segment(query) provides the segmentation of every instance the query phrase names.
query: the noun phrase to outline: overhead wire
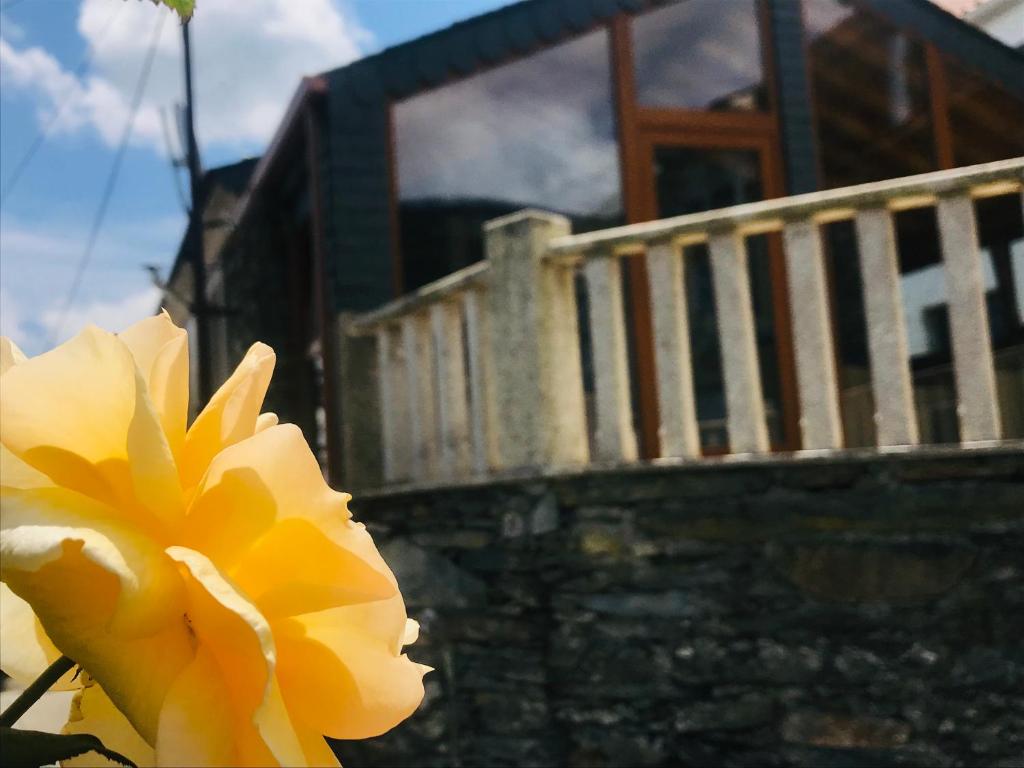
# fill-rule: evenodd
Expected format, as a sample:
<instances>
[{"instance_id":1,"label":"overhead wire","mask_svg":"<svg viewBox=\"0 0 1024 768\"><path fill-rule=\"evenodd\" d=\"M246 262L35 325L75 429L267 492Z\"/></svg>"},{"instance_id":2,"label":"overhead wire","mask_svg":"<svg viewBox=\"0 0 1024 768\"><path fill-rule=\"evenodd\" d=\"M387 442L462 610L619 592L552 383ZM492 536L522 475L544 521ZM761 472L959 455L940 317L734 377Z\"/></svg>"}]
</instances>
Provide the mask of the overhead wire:
<instances>
[{"instance_id":1,"label":"overhead wire","mask_svg":"<svg viewBox=\"0 0 1024 768\"><path fill-rule=\"evenodd\" d=\"M149 77L157 49L158 43L168 12L158 14L149 46L136 85L127 120L94 218L84 250L75 271L69 290L52 331L51 346L60 336L69 311L75 300L84 275L88 267L112 197Z\"/></svg>"},{"instance_id":2,"label":"overhead wire","mask_svg":"<svg viewBox=\"0 0 1024 768\"><path fill-rule=\"evenodd\" d=\"M183 212L188 214L190 206L185 196L178 170L183 163L178 159L180 155L176 153L172 143L166 110L163 108L160 109L161 127L170 170L175 190L177 194L178 200Z\"/></svg>"},{"instance_id":3,"label":"overhead wire","mask_svg":"<svg viewBox=\"0 0 1024 768\"><path fill-rule=\"evenodd\" d=\"M64 99L46 122L42 125L30 144L15 166L0 194L0 207L4 203L33 158L49 137L51 131L63 115L71 103L75 101L77 93L73 92ZM76 81L84 74L117 17L126 3L120 3L108 17L97 38L87 49L79 63L73 71L73 75ZM3 7L3 11L10 7L16 0Z\"/></svg>"}]
</instances>

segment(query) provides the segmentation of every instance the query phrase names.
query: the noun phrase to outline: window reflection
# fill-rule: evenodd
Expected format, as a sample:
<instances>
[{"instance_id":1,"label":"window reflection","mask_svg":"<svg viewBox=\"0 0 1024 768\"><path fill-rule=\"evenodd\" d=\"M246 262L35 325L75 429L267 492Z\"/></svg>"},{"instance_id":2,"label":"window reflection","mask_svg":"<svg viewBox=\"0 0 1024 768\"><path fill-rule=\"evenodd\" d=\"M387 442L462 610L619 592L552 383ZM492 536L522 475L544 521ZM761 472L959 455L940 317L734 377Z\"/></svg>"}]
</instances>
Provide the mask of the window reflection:
<instances>
[{"instance_id":1,"label":"window reflection","mask_svg":"<svg viewBox=\"0 0 1024 768\"><path fill-rule=\"evenodd\" d=\"M936 170L924 46L877 16L837 0L805 0L803 7L821 164L825 187L838 187Z\"/></svg>"},{"instance_id":2,"label":"window reflection","mask_svg":"<svg viewBox=\"0 0 1024 768\"><path fill-rule=\"evenodd\" d=\"M1024 155L1024 103L1004 89L946 57L943 62L947 74L949 113L955 162L958 167Z\"/></svg>"},{"instance_id":3,"label":"window reflection","mask_svg":"<svg viewBox=\"0 0 1024 768\"><path fill-rule=\"evenodd\" d=\"M622 222L618 152L613 112L608 34L603 29L528 57L403 101L394 106L400 233L406 291L412 289L483 258L481 225L489 219L530 206L561 212L571 218L575 232L613 226Z\"/></svg>"},{"instance_id":4,"label":"window reflection","mask_svg":"<svg viewBox=\"0 0 1024 768\"><path fill-rule=\"evenodd\" d=\"M637 101L641 106L720 110L766 110L766 92L758 27L757 0L687 0L637 16L633 21L633 48Z\"/></svg>"}]
</instances>

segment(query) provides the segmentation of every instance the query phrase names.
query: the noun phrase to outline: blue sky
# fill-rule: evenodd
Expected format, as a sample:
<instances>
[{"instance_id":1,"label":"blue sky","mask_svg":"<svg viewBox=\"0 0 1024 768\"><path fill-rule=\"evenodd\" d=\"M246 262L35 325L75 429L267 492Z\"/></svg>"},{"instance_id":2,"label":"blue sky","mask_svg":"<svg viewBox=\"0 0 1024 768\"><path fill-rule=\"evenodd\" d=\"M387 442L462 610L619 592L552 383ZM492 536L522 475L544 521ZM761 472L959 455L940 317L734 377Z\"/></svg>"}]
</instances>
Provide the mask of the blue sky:
<instances>
[{"instance_id":1,"label":"blue sky","mask_svg":"<svg viewBox=\"0 0 1024 768\"><path fill-rule=\"evenodd\" d=\"M0 330L33 355L68 337L90 321L114 331L153 310L158 295L142 265L155 264L166 274L186 222L167 155L161 112L171 121L173 106L181 100L180 30L170 13L138 0L0 0L0 188L5 196L0 207ZM199 0L192 28L197 68L197 122L204 163L209 167L261 153L302 75L330 69L367 54L507 3L503 0ZM154 35L159 34L153 69L107 215L75 302L62 312L120 138L143 59ZM11 188L10 177L43 125L51 124L47 139Z\"/></svg>"}]
</instances>

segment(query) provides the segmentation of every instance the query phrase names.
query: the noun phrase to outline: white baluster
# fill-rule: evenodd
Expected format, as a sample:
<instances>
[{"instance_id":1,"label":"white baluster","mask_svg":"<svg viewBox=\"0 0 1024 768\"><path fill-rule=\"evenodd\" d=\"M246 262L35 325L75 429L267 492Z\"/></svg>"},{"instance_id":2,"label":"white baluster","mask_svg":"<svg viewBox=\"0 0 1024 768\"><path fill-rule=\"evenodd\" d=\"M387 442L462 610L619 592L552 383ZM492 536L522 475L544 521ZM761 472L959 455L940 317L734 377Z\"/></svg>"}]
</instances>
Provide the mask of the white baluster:
<instances>
[{"instance_id":1,"label":"white baluster","mask_svg":"<svg viewBox=\"0 0 1024 768\"><path fill-rule=\"evenodd\" d=\"M859 251L871 366L871 373L876 410L875 417L878 446L916 445L919 440L908 357L905 321L903 317L894 226L890 212L883 207L858 211L855 220Z\"/></svg>"},{"instance_id":2,"label":"white baluster","mask_svg":"<svg viewBox=\"0 0 1024 768\"><path fill-rule=\"evenodd\" d=\"M468 476L470 456L469 410L460 305L454 301L442 301L431 306L430 315L435 356L436 391L438 400L438 418L440 430L440 475L449 478Z\"/></svg>"},{"instance_id":3,"label":"white baluster","mask_svg":"<svg viewBox=\"0 0 1024 768\"><path fill-rule=\"evenodd\" d=\"M499 465L496 418L496 409L493 399L493 383L494 379L492 339L488 312L486 311L487 293L471 289L463 294L462 299L466 325L470 399L470 430L472 441L472 466L475 474L483 474Z\"/></svg>"},{"instance_id":4,"label":"white baluster","mask_svg":"<svg viewBox=\"0 0 1024 768\"><path fill-rule=\"evenodd\" d=\"M406 391L408 407L407 417L410 452L411 473L414 480L423 480L434 477L437 471L437 432L435 414L435 403L433 365L429 319L423 312L402 318L403 345L406 364Z\"/></svg>"},{"instance_id":5,"label":"white baluster","mask_svg":"<svg viewBox=\"0 0 1024 768\"><path fill-rule=\"evenodd\" d=\"M596 449L599 459L610 461L631 461L637 458L637 443L632 419L620 265L617 257L601 255L588 258L584 266L584 273L587 284L596 400Z\"/></svg>"},{"instance_id":6,"label":"white baluster","mask_svg":"<svg viewBox=\"0 0 1024 768\"><path fill-rule=\"evenodd\" d=\"M796 356L796 369L799 391L802 444L803 449L837 449L842 447L842 434L835 363L835 353L820 230L816 222L804 220L786 224L784 233L789 301L793 323L793 339Z\"/></svg>"},{"instance_id":7,"label":"white baluster","mask_svg":"<svg viewBox=\"0 0 1024 768\"><path fill-rule=\"evenodd\" d=\"M730 449L731 453L761 453L769 450L769 443L760 374L745 244L741 233L733 231L710 236L709 243L716 311L721 343L722 366L724 376Z\"/></svg>"},{"instance_id":8,"label":"white baluster","mask_svg":"<svg viewBox=\"0 0 1024 768\"><path fill-rule=\"evenodd\" d=\"M966 194L940 198L937 205L938 220L949 301L948 306L954 369L957 391L961 442L996 440L1001 436L1000 417L985 295L984 281L972 200Z\"/></svg>"},{"instance_id":9,"label":"white baluster","mask_svg":"<svg viewBox=\"0 0 1024 768\"><path fill-rule=\"evenodd\" d=\"M700 456L701 450L696 412L685 286L685 265L681 249L668 241L649 246L645 256L650 287L660 424L659 435L662 455L692 458Z\"/></svg>"},{"instance_id":10,"label":"white baluster","mask_svg":"<svg viewBox=\"0 0 1024 768\"><path fill-rule=\"evenodd\" d=\"M395 401L394 380L396 373L393 369L394 364L390 333L388 328L384 327L376 331L378 363L378 383L382 446L383 473L385 482L394 482L398 477L397 443L393 409Z\"/></svg>"}]
</instances>

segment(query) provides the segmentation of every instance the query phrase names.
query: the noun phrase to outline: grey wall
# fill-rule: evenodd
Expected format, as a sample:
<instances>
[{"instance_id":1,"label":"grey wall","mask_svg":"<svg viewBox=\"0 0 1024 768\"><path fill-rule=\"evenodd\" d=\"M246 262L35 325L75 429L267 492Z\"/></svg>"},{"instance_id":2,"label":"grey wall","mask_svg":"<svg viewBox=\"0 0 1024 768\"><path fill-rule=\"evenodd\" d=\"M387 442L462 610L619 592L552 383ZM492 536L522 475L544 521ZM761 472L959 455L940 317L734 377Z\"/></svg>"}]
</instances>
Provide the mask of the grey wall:
<instances>
[{"instance_id":1,"label":"grey wall","mask_svg":"<svg viewBox=\"0 0 1024 768\"><path fill-rule=\"evenodd\" d=\"M337 745L345 765L715 765L738 766L1021 765L1024 737L1024 449L993 451L634 470L361 498L352 503L357 517L368 524L398 575L411 612L424 626L412 656L435 667L421 711L384 738Z\"/></svg>"}]
</instances>

